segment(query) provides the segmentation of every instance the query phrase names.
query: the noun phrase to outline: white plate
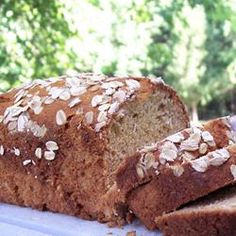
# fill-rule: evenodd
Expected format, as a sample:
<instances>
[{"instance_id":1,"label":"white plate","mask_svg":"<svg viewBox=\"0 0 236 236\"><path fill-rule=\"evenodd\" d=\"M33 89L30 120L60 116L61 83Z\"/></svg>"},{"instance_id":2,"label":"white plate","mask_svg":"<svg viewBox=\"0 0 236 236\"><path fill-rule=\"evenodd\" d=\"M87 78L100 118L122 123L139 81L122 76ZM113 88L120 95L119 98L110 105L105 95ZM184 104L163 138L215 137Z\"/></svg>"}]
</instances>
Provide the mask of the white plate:
<instances>
[{"instance_id":1,"label":"white plate","mask_svg":"<svg viewBox=\"0 0 236 236\"><path fill-rule=\"evenodd\" d=\"M112 233L112 236L125 236L127 232L136 231L136 236L161 236L161 234L156 231L154 232L148 231L139 221L135 221L133 224L124 226L123 228L110 228L103 224L98 223L94 221L93 222L79 219L79 218L69 216L61 214L57 214L48 212L42 212L28 208L26 208L5 204L0 204L0 236L7 236L11 235L18 236L50 236L48 235L57 236L107 236L108 233Z\"/></svg>"}]
</instances>

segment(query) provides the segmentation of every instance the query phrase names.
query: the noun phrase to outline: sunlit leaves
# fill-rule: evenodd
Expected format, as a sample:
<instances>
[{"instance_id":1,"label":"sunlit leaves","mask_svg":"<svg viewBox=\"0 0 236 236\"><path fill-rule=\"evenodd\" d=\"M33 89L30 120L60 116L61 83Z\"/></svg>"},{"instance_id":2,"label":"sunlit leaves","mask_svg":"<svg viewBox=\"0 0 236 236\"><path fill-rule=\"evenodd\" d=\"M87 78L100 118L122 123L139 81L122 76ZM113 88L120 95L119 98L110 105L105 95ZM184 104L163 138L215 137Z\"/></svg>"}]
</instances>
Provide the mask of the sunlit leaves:
<instances>
[{"instance_id":1,"label":"sunlit leaves","mask_svg":"<svg viewBox=\"0 0 236 236\"><path fill-rule=\"evenodd\" d=\"M38 0L17 1L5 0L0 7L0 75L0 80L4 86L1 86L2 91L8 89L12 86L17 86L19 83L31 78L45 77L61 73L72 63L73 65L73 54L70 52L65 52L66 39L72 35L60 9L63 6L56 1L48 1L46 5L45 2ZM62 60L63 56L67 58L66 62ZM7 83L2 82L7 80Z\"/></svg>"}]
</instances>

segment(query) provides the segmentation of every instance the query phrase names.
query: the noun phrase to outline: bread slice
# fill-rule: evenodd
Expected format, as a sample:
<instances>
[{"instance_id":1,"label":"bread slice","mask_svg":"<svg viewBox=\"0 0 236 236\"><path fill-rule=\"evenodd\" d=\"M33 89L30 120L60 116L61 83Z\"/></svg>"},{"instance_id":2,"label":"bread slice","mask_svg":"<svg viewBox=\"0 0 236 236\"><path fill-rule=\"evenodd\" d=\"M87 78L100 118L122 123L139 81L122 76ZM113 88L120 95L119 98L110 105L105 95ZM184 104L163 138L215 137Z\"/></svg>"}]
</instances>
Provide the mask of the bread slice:
<instances>
[{"instance_id":1,"label":"bread slice","mask_svg":"<svg viewBox=\"0 0 236 236\"><path fill-rule=\"evenodd\" d=\"M96 219L102 222L108 222L118 224L124 223L127 214L129 215L125 199L120 200L121 196L114 182L114 173L128 152L130 156L139 146L159 140L170 134L187 127L189 122L185 108L174 90L167 86L159 79L138 78L126 77L114 77L110 78L103 75L87 74L79 74L74 76L64 76L57 78L51 78L45 81L37 80L18 89L13 90L0 96L0 201L39 209L65 213L78 216L87 219Z\"/></svg>"},{"instance_id":2,"label":"bread slice","mask_svg":"<svg viewBox=\"0 0 236 236\"><path fill-rule=\"evenodd\" d=\"M133 156L126 158L118 170L116 179L117 185L120 190L128 199L128 204L131 211L150 229L154 229L156 226L154 219L164 213L173 211L182 205L196 199L231 183L235 182L235 177L231 172L231 165L236 164L236 151L235 147L223 148L231 144L235 143L235 117L225 117L206 122L202 127L194 127L186 129L180 132L150 146L146 146Z\"/></svg>"},{"instance_id":3,"label":"bread slice","mask_svg":"<svg viewBox=\"0 0 236 236\"><path fill-rule=\"evenodd\" d=\"M162 230L165 236L210 236L226 236L224 235L231 236L236 235L236 186L231 186L210 195L184 208L168 214L156 218L156 222L158 227Z\"/></svg>"}]
</instances>

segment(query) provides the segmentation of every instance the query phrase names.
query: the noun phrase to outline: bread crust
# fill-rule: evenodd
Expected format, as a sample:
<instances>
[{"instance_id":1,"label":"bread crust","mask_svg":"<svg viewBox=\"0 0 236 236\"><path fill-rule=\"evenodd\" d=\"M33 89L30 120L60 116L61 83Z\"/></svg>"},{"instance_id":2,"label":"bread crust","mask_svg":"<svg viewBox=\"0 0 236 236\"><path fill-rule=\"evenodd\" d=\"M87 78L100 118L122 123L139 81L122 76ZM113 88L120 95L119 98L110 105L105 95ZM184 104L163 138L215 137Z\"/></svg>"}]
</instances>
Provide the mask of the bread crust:
<instances>
[{"instance_id":1,"label":"bread crust","mask_svg":"<svg viewBox=\"0 0 236 236\"><path fill-rule=\"evenodd\" d=\"M171 96L174 102L183 111L183 125L188 126L189 120L184 106L175 92L161 81L152 81L146 78L135 78L131 77L121 78L109 78L102 75L81 74L74 77L62 76L58 80L50 79L46 82L38 81L18 89L13 90L0 96L0 201L29 207L74 215L87 219L96 219L102 222L115 221L117 225L124 223L124 214L115 211L116 207L114 201L107 198L107 192L111 191L105 183L107 176L107 169L104 154L108 151L107 142L107 135L113 121L119 114L120 110L136 100L145 100L155 91L159 89L164 91ZM108 90L103 88L104 83L115 82L119 89L118 99L122 98L124 91L127 98L119 102L119 106L110 112L106 112L105 119L99 108L102 104L98 104L101 97L96 100L94 97ZM82 82L82 87L87 86L85 92L81 91L81 87L73 84ZM73 101L74 105L70 107L73 98L78 98L82 101ZM23 111L13 110L14 107L22 107ZM26 113L19 122L19 116ZM88 112L92 112L93 119L89 116ZM9 117L9 112L15 113ZM24 125L26 119L28 126ZM110 201L109 204L103 201ZM22 119L24 124L22 128Z\"/></svg>"},{"instance_id":2,"label":"bread crust","mask_svg":"<svg viewBox=\"0 0 236 236\"><path fill-rule=\"evenodd\" d=\"M160 229L163 231L164 235L170 235L193 236L198 235L202 236L207 235L236 235L236 229L235 225L236 221L236 213L235 209L236 191L235 185L231 185L219 190L199 199L174 212L166 214L162 216L156 218L155 221Z\"/></svg>"},{"instance_id":3,"label":"bread crust","mask_svg":"<svg viewBox=\"0 0 236 236\"><path fill-rule=\"evenodd\" d=\"M156 220L159 227L162 231L165 236L207 236L209 235L214 236L236 235L236 212L228 210L220 210L207 211L201 211L189 213L186 213L180 216L176 215L161 218Z\"/></svg>"},{"instance_id":4,"label":"bread crust","mask_svg":"<svg viewBox=\"0 0 236 236\"><path fill-rule=\"evenodd\" d=\"M216 190L222 187L235 182L235 178L230 169L236 164L236 151L232 137L235 132L230 124L230 117L225 117L207 122L203 127L184 130L176 135L159 142L151 147L146 147L135 155L126 159L123 164L117 172L117 177L116 179L118 187L127 196L129 209L144 223L147 228L152 229L156 229L155 217L160 216L165 213L171 212L180 206ZM195 150L185 152L184 148L190 148L186 143L192 141L190 137L198 139L196 132L200 132L202 136L198 141L197 148L190 146ZM226 154L225 159L222 155L222 160L216 163L219 150ZM207 143L207 148L204 153L200 153L200 147L205 147ZM205 142L202 137L206 135L211 138ZM164 156L165 152L163 147L167 145L167 156ZM226 149L224 147L229 145L229 143L233 145ZM172 154L175 159L168 159ZM206 166L205 159L209 162ZM168 152L172 148L174 152ZM170 142L175 139L177 142ZM177 140L180 136L182 140Z\"/></svg>"}]
</instances>

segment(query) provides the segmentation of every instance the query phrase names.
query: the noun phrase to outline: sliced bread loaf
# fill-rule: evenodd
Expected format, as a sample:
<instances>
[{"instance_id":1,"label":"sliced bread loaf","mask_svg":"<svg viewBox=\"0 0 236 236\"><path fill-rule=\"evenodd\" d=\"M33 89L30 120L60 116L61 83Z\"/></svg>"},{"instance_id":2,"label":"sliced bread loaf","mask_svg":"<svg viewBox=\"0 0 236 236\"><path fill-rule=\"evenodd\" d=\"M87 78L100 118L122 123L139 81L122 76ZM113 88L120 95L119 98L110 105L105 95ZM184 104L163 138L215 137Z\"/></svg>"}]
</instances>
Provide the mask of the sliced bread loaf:
<instances>
[{"instance_id":1,"label":"sliced bread loaf","mask_svg":"<svg viewBox=\"0 0 236 236\"><path fill-rule=\"evenodd\" d=\"M156 222L159 229L160 228L165 236L232 236L236 235L236 186L231 186L210 195L199 200L195 203L174 212L156 218Z\"/></svg>"},{"instance_id":2,"label":"sliced bread loaf","mask_svg":"<svg viewBox=\"0 0 236 236\"><path fill-rule=\"evenodd\" d=\"M234 165L236 164L236 147L223 148L231 144L235 143L235 117L224 117L207 122L201 127L194 127L186 129L180 132L150 146L146 146L133 156L125 159L117 172L116 182L119 189L128 199L128 205L131 211L150 229L154 229L156 225L154 221L155 217L174 210L186 203L196 199L231 183L235 181Z\"/></svg>"},{"instance_id":3,"label":"sliced bread loaf","mask_svg":"<svg viewBox=\"0 0 236 236\"><path fill-rule=\"evenodd\" d=\"M127 154L131 155L139 146L162 139L166 136L187 127L189 123L185 107L173 89L164 84L160 79L109 77L103 75L85 74L79 74L75 76L63 76L59 78L53 78L46 80L37 80L27 85L0 95L0 201L4 202L79 216L86 219L96 219L102 222L113 222L120 224L124 223L128 211L124 204L117 204L117 202L126 202L121 197L114 183L114 173Z\"/></svg>"}]
</instances>

